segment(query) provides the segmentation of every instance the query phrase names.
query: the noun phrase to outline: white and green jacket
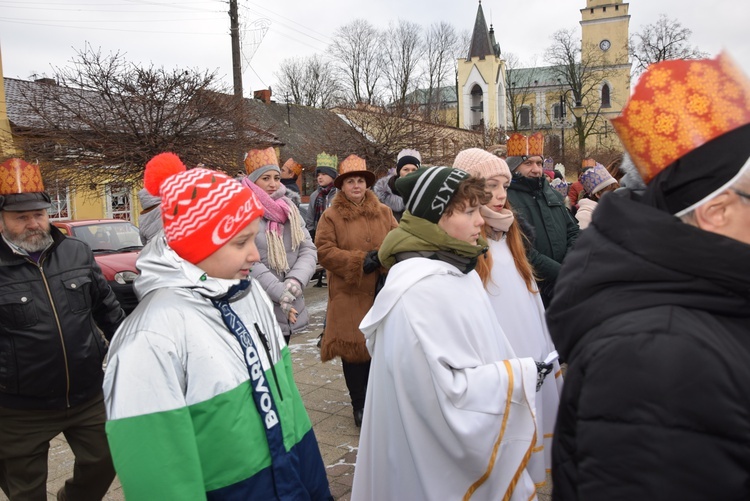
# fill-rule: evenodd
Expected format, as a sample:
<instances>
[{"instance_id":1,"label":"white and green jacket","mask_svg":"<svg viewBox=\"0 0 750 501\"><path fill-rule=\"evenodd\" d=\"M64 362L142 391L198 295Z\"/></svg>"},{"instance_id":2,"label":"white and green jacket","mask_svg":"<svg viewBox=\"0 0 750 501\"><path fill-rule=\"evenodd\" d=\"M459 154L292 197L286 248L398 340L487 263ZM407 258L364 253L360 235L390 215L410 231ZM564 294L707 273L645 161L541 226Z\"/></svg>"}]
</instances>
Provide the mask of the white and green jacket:
<instances>
[{"instance_id":1,"label":"white and green jacket","mask_svg":"<svg viewBox=\"0 0 750 501\"><path fill-rule=\"evenodd\" d=\"M205 277L202 270L178 257L167 245L161 233L147 245L137 263L141 273L135 285L141 303L119 328L110 347L104 382L108 420L106 428L116 469L127 499L331 499L326 474L311 424L293 378L292 362L266 293L252 281L243 291L233 293L240 281ZM233 328L250 341L244 349L212 301L228 297L224 304L240 328Z\"/></svg>"}]
</instances>

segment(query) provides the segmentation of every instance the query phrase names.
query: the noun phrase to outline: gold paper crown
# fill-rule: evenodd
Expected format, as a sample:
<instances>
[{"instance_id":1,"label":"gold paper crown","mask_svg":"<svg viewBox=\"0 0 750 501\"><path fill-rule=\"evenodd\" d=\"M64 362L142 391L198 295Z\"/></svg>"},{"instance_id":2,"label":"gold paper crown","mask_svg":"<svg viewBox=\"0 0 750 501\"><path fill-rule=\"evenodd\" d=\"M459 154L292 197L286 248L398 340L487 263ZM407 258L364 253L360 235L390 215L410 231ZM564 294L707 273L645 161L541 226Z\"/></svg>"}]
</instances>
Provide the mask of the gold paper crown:
<instances>
[{"instance_id":1,"label":"gold paper crown","mask_svg":"<svg viewBox=\"0 0 750 501\"><path fill-rule=\"evenodd\" d=\"M260 168L271 165L278 167L278 161L274 147L269 147L265 149L256 149L248 151L247 155L244 162L247 175Z\"/></svg>"},{"instance_id":2,"label":"gold paper crown","mask_svg":"<svg viewBox=\"0 0 750 501\"><path fill-rule=\"evenodd\" d=\"M293 172L295 176L299 176L303 170L303 166L295 161L294 159L290 157L284 164L285 165L283 166L288 168Z\"/></svg>"},{"instance_id":3,"label":"gold paper crown","mask_svg":"<svg viewBox=\"0 0 750 501\"><path fill-rule=\"evenodd\" d=\"M582 168L591 167L595 167L596 163L596 161L592 158L586 158L582 160Z\"/></svg>"},{"instance_id":4,"label":"gold paper crown","mask_svg":"<svg viewBox=\"0 0 750 501\"><path fill-rule=\"evenodd\" d=\"M543 156L544 137L540 132L527 137L519 133L514 133L509 138L506 145L507 147L507 157L519 156L523 156L527 157L532 156Z\"/></svg>"},{"instance_id":5,"label":"gold paper crown","mask_svg":"<svg viewBox=\"0 0 750 501\"><path fill-rule=\"evenodd\" d=\"M329 155L324 152L317 156L317 160L316 167L327 167L331 168L335 170L337 168L338 160L337 155Z\"/></svg>"},{"instance_id":6,"label":"gold paper crown","mask_svg":"<svg viewBox=\"0 0 750 501\"><path fill-rule=\"evenodd\" d=\"M667 61L651 65L640 79L633 94L619 117L612 120L614 128L641 175L647 183L662 170L684 155L721 135L750 123L750 81L726 54L722 53L716 59Z\"/></svg>"},{"instance_id":7,"label":"gold paper crown","mask_svg":"<svg viewBox=\"0 0 750 501\"><path fill-rule=\"evenodd\" d=\"M4 195L26 193L37 193L45 191L40 170L39 165L35 164L31 164L19 158L12 158L0 164L0 195Z\"/></svg>"},{"instance_id":8,"label":"gold paper crown","mask_svg":"<svg viewBox=\"0 0 750 501\"><path fill-rule=\"evenodd\" d=\"M338 169L339 175L347 174L348 173L358 171L367 171L366 163L365 159L353 154L345 158L340 164Z\"/></svg>"}]
</instances>

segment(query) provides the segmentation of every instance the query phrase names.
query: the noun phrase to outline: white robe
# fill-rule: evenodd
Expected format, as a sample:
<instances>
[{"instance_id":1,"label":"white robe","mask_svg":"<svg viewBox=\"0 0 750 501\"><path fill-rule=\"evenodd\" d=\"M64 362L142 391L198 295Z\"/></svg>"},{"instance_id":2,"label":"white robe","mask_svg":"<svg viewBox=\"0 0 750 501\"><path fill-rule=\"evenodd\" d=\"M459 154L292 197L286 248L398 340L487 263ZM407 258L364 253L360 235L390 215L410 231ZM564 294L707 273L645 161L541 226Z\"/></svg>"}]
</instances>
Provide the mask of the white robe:
<instances>
[{"instance_id":1,"label":"white robe","mask_svg":"<svg viewBox=\"0 0 750 501\"><path fill-rule=\"evenodd\" d=\"M526 469L536 431L534 418L536 367L532 358L517 359L497 321L478 275L473 271L466 276L449 264L424 258L413 258L397 264L390 271L386 284L360 325L372 358L352 494L352 500L369 500L501 499L524 500L535 499L535 487Z\"/></svg>"},{"instance_id":2,"label":"white robe","mask_svg":"<svg viewBox=\"0 0 750 501\"><path fill-rule=\"evenodd\" d=\"M488 240L493 261L490 280L487 286L487 293L502 328L516 355L520 357L531 357L537 361L542 361L555 349L547 328L544 308L540 295L529 292L523 279L517 270L505 236L499 240ZM541 390L536 397L536 418L538 434L528 468L533 480L539 488L546 482L546 471L551 469L551 451L554 428L562 390L563 379L558 362L554 362L553 373L546 378ZM537 289L534 282L532 288Z\"/></svg>"}]
</instances>

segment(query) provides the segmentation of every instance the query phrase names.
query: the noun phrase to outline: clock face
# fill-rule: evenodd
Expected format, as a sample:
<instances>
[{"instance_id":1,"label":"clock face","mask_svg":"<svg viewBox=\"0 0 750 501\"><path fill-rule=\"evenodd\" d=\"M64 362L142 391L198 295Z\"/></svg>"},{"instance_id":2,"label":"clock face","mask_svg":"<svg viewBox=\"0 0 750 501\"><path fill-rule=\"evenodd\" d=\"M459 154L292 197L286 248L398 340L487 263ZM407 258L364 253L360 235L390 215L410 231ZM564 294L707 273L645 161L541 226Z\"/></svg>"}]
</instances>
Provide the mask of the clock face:
<instances>
[{"instance_id":1,"label":"clock face","mask_svg":"<svg viewBox=\"0 0 750 501\"><path fill-rule=\"evenodd\" d=\"M607 51L611 46L610 40L604 39L600 42L599 46L602 51Z\"/></svg>"}]
</instances>

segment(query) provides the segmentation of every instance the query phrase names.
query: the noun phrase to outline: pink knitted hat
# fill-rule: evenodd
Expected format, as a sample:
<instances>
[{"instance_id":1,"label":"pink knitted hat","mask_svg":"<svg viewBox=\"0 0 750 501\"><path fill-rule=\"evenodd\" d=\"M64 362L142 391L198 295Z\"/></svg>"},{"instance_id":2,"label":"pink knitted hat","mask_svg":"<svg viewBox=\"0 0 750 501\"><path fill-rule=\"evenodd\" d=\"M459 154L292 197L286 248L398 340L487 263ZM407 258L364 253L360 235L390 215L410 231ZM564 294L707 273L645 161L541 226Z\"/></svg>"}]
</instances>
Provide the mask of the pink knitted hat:
<instances>
[{"instance_id":1,"label":"pink knitted hat","mask_svg":"<svg viewBox=\"0 0 750 501\"><path fill-rule=\"evenodd\" d=\"M458 153L454 161L453 167L465 171L474 176L486 179L496 176L505 176L509 181L511 178L511 172L506 162L502 159L480 148L469 148Z\"/></svg>"},{"instance_id":2,"label":"pink knitted hat","mask_svg":"<svg viewBox=\"0 0 750 501\"><path fill-rule=\"evenodd\" d=\"M152 195L162 196L161 210L165 236L171 248L182 258L194 264L199 263L219 249L254 220L263 215L264 210L251 190L226 174L202 168L188 170L175 153L162 153L151 159L146 165L143 184Z\"/></svg>"}]
</instances>

